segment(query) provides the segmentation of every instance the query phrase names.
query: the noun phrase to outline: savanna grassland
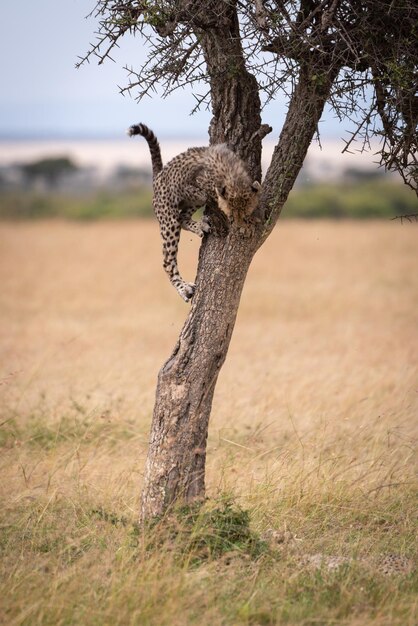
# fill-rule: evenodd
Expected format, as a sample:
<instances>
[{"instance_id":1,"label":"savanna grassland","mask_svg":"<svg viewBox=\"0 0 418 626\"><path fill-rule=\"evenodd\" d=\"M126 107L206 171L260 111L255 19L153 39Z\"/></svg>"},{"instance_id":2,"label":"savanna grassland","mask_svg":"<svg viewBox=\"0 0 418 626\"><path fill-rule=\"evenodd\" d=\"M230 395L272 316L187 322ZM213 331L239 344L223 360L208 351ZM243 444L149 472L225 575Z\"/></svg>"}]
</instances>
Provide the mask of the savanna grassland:
<instances>
[{"instance_id":1,"label":"savanna grassland","mask_svg":"<svg viewBox=\"0 0 418 626\"><path fill-rule=\"evenodd\" d=\"M207 483L210 500L201 511L179 511L150 529L139 529L136 522L157 371L172 349L188 309L163 274L159 235L153 220L87 223L52 221L2 223L0 227L0 495L0 622L9 625L230 625L315 624L412 626L418 623L416 460L414 454L418 410L418 225L396 222L282 222L256 257L247 281L228 358L217 385L208 442ZM180 265L185 279L193 280L198 246L196 239L186 233L182 239Z\"/></svg>"}]
</instances>

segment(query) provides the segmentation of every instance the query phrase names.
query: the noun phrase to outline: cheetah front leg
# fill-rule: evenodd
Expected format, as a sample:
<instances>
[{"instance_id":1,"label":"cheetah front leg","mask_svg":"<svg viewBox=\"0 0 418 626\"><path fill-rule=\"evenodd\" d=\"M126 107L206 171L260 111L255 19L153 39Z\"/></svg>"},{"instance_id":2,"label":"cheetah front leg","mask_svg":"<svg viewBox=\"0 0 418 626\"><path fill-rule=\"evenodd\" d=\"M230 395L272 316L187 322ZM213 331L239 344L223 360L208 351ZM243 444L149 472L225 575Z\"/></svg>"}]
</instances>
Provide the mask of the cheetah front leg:
<instances>
[{"instance_id":1,"label":"cheetah front leg","mask_svg":"<svg viewBox=\"0 0 418 626\"><path fill-rule=\"evenodd\" d=\"M193 296L195 289L195 285L184 281L179 272L177 262L177 257L181 226L179 221L176 219L174 209L163 213L159 211L157 207L154 207L160 224L160 230L163 242L163 266L168 276L171 283L176 289L182 298L188 303Z\"/></svg>"},{"instance_id":2,"label":"cheetah front leg","mask_svg":"<svg viewBox=\"0 0 418 626\"><path fill-rule=\"evenodd\" d=\"M202 238L205 233L209 233L211 229L208 217L204 215L200 221L196 221L192 219L192 214L196 211L198 207L191 207L186 210L184 208L180 213L180 220L181 228L188 231L192 232Z\"/></svg>"},{"instance_id":3,"label":"cheetah front leg","mask_svg":"<svg viewBox=\"0 0 418 626\"><path fill-rule=\"evenodd\" d=\"M181 227L185 230L192 232L202 238L205 233L209 233L211 229L210 226L209 219L204 215L200 221L196 221L190 218L188 219L183 219L181 222Z\"/></svg>"}]
</instances>

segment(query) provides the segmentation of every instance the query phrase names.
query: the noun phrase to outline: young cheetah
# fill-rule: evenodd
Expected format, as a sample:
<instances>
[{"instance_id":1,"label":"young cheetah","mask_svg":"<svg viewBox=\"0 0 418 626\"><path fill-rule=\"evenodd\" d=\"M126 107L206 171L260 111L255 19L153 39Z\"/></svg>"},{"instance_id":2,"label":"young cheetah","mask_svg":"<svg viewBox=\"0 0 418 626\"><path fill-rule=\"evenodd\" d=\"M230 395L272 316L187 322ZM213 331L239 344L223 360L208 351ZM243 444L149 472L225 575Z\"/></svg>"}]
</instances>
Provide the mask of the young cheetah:
<instances>
[{"instance_id":1,"label":"young cheetah","mask_svg":"<svg viewBox=\"0 0 418 626\"><path fill-rule=\"evenodd\" d=\"M187 302L193 297L195 285L184 281L180 276L177 265L177 254L181 228L192 232L201 237L210 231L209 223L205 217L198 222L192 219L192 215L197 209L202 207L210 200L217 202L219 208L229 217L241 218L250 215L256 207L258 192L261 186L259 182L252 182L241 159L224 144L207 147L199 147L191 148L175 157L163 168L160 148L157 138L151 130L142 123L130 127L127 132L129 136L140 135L146 139L151 153L153 176L153 205L158 220L163 241L163 265L171 282L183 299Z\"/></svg>"}]
</instances>

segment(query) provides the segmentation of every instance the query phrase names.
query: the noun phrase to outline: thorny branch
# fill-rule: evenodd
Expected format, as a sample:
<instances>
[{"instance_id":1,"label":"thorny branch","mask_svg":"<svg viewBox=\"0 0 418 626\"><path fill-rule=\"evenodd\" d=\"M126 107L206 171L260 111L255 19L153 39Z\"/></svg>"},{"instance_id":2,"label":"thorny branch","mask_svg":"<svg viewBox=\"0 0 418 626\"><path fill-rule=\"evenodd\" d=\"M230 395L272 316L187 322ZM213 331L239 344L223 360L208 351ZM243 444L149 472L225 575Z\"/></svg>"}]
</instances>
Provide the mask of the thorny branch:
<instances>
[{"instance_id":1,"label":"thorny branch","mask_svg":"<svg viewBox=\"0 0 418 626\"><path fill-rule=\"evenodd\" d=\"M400 220L402 225L404 220L405 220L411 223L414 221L418 221L418 213L413 213L409 214L406 214L393 217L392 220Z\"/></svg>"},{"instance_id":2,"label":"thorny branch","mask_svg":"<svg viewBox=\"0 0 418 626\"><path fill-rule=\"evenodd\" d=\"M406 183L418 192L417 134L418 112L418 5L412 0L272 0L228 0L202 3L197 0L98 0L91 14L98 21L97 38L86 55L80 59L77 67L95 57L102 64L126 35L139 35L149 48L148 58L139 69L126 67L130 82L120 90L134 93L137 100L160 88L164 97L174 90L187 84L198 85L207 84L209 79L201 48L201 35L224 24L229 8L234 7L238 13L242 43L247 68L256 78L265 102L275 98L280 91L291 97L300 69L307 66L316 80L323 80L323 75L339 70L329 97L329 102L339 119L351 120L357 127L346 141L346 151L354 141L360 141L363 149L369 146L372 137L381 139L380 152L381 165L390 170L398 171ZM196 96L196 108L209 102L207 96ZM224 68L226 81L232 68Z\"/></svg>"}]
</instances>

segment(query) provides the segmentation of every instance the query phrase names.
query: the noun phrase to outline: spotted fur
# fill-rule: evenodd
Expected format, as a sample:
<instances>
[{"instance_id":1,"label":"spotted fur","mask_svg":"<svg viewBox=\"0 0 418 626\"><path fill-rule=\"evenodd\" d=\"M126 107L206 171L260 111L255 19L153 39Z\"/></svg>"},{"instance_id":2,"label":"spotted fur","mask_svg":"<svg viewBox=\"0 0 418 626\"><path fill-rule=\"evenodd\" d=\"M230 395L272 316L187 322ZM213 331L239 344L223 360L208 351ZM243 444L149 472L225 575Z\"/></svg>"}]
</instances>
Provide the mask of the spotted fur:
<instances>
[{"instance_id":1,"label":"spotted fur","mask_svg":"<svg viewBox=\"0 0 418 626\"><path fill-rule=\"evenodd\" d=\"M199 221L192 220L192 216L197 209L202 207L210 200L217 202L218 206L225 214L233 219L241 219L251 214L256 207L260 183L252 182L241 159L224 144L220 144L208 147L199 147L191 148L175 157L163 168L159 144L153 132L143 124L132 125L128 130L129 136L142 135L147 141L150 149L153 171L153 205L160 227L163 244L163 264L171 282L183 299L187 302L193 297L195 285L184 281L180 276L177 265L177 256L180 233L182 228L202 237L211 230L208 221L205 217Z\"/></svg>"}]
</instances>

